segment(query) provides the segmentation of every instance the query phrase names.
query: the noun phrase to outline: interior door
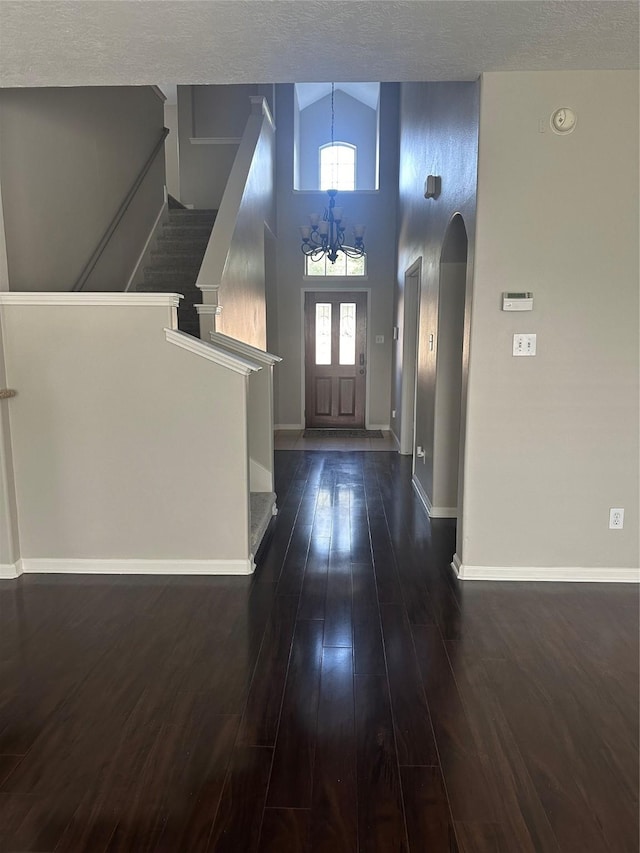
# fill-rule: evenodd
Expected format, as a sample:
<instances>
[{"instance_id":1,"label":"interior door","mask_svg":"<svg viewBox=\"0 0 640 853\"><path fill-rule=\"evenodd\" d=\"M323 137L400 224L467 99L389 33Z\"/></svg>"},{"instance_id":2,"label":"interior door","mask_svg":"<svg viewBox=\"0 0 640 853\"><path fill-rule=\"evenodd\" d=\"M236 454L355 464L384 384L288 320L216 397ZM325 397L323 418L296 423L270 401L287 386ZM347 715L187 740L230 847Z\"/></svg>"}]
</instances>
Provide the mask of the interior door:
<instances>
[{"instance_id":1,"label":"interior door","mask_svg":"<svg viewBox=\"0 0 640 853\"><path fill-rule=\"evenodd\" d=\"M305 297L305 421L308 428L364 428L366 381L366 330L367 294L362 292L306 292Z\"/></svg>"}]
</instances>

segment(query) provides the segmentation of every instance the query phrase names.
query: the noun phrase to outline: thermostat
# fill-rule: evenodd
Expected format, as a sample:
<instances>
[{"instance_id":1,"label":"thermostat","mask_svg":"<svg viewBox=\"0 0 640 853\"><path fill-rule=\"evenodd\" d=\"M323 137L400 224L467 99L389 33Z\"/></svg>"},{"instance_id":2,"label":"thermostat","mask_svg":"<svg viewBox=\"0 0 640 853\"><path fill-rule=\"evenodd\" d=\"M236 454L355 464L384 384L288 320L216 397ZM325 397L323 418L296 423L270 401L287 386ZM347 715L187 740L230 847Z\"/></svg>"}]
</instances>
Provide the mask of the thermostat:
<instances>
[{"instance_id":1,"label":"thermostat","mask_svg":"<svg viewBox=\"0 0 640 853\"><path fill-rule=\"evenodd\" d=\"M533 308L533 294L530 292L514 293L516 292L503 292L502 297L502 311L531 311Z\"/></svg>"}]
</instances>

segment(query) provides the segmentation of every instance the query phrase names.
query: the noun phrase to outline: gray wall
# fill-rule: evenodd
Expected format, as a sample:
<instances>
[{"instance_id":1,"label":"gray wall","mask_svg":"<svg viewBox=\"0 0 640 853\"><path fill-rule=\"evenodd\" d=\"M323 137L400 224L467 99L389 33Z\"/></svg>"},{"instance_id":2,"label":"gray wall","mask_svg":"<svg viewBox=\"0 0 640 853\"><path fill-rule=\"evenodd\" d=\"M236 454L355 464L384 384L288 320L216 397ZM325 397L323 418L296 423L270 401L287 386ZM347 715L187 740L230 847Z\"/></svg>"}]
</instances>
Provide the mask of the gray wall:
<instances>
[{"instance_id":1,"label":"gray wall","mask_svg":"<svg viewBox=\"0 0 640 853\"><path fill-rule=\"evenodd\" d=\"M366 222L365 244L367 248L368 281L342 279L332 282L304 279L304 259L300 249L298 226L307 222L309 213L323 210L327 199L326 193L293 190L293 148L294 92L292 84L277 86L277 197L278 219L277 276L277 340L270 343L271 350L284 358L277 371L276 423L294 425L302 424L303 331L302 320L303 288L322 290L366 287L371 289L368 328L369 350L369 424L388 425L391 373L391 349L395 240L395 222L397 175L397 85L383 83L381 91L382 126L380 192L344 193L338 197L350 222ZM375 335L384 335L384 344L375 344Z\"/></svg>"},{"instance_id":2,"label":"gray wall","mask_svg":"<svg viewBox=\"0 0 640 853\"><path fill-rule=\"evenodd\" d=\"M165 165L167 190L175 199L180 200L179 150L178 141L178 109L177 104L171 104L165 103L164 108L164 118L165 126L169 129L170 133L165 142Z\"/></svg>"},{"instance_id":3,"label":"gray wall","mask_svg":"<svg viewBox=\"0 0 640 853\"><path fill-rule=\"evenodd\" d=\"M436 425L436 367L438 355L438 317L441 251L450 220L456 212L462 214L469 239L467 286L467 304L469 300L475 221L479 88L477 83L410 83L401 85L398 268L396 298L396 321L399 327L399 339L394 343L393 408L397 413L392 425L395 435L400 436L401 395L404 309L404 280L406 270L422 257L421 291L415 444L425 448L425 457L416 461L416 477L431 503L437 506L439 501L452 499L438 493L438 484L434 482L434 457L446 452L445 448L437 447L436 438L443 433ZM428 200L424 199L424 180L429 173L442 177L440 198ZM464 337L464 352L460 403L463 418L467 379L468 329ZM434 337L434 350L428 346L431 333Z\"/></svg>"},{"instance_id":4,"label":"gray wall","mask_svg":"<svg viewBox=\"0 0 640 853\"><path fill-rule=\"evenodd\" d=\"M376 160L377 140L377 112L359 101L337 89L334 97L335 111L335 141L348 143L357 147L356 162L356 189L361 190L372 190L377 188ZM331 142L331 98L329 94L299 112L299 141L298 160L300 183L297 188L303 190L316 190L320 187L319 164L319 147Z\"/></svg>"},{"instance_id":5,"label":"gray wall","mask_svg":"<svg viewBox=\"0 0 640 853\"><path fill-rule=\"evenodd\" d=\"M261 349L265 349L267 344L266 287L265 226L273 228L275 138L271 125L263 120L261 110L251 118L262 125L249 168L230 242L218 293L218 302L222 307L222 314L216 324L217 330ZM206 282L209 255L207 251L200 274ZM242 160L242 148L238 160ZM230 186L234 179L232 174Z\"/></svg>"},{"instance_id":6,"label":"gray wall","mask_svg":"<svg viewBox=\"0 0 640 853\"><path fill-rule=\"evenodd\" d=\"M240 84L236 85L178 86L179 162L181 202L200 208L218 209L238 148L237 140L242 136L251 111L250 95L261 95L267 98L270 108L273 108L273 86L261 84ZM191 138L231 140L224 144L192 144Z\"/></svg>"},{"instance_id":7,"label":"gray wall","mask_svg":"<svg viewBox=\"0 0 640 853\"><path fill-rule=\"evenodd\" d=\"M3 194L10 289L27 291L70 290L100 240L159 137L163 126L163 104L150 87L98 87L59 89L5 89L0 91L0 183ZM84 289L91 290L124 290L164 200L164 164L161 152Z\"/></svg>"},{"instance_id":8,"label":"gray wall","mask_svg":"<svg viewBox=\"0 0 640 853\"><path fill-rule=\"evenodd\" d=\"M482 80L477 232L472 320L465 500L464 563L479 566L638 567L638 387L638 76L635 72L487 73ZM499 310L502 290L532 290L535 310L526 314L508 314ZM573 134L563 137L550 131L549 116L560 106L573 107L579 118ZM512 336L516 331L538 333L536 358L512 358ZM624 530L608 530L609 507L625 507Z\"/></svg>"}]
</instances>

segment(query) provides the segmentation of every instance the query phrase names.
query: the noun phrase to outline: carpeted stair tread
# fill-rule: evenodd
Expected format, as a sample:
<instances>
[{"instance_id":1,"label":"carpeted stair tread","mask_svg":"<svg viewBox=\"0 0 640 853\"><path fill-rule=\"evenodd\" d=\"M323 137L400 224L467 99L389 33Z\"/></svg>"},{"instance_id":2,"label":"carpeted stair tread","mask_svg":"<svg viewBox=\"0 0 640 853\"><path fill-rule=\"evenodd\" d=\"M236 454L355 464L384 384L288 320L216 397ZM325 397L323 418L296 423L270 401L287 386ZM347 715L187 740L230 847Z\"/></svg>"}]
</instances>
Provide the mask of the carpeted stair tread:
<instances>
[{"instance_id":1,"label":"carpeted stair tread","mask_svg":"<svg viewBox=\"0 0 640 853\"><path fill-rule=\"evenodd\" d=\"M168 212L171 218L189 218L197 216L215 218L218 211L214 209L194 208L195 209L181 208L179 209L172 209Z\"/></svg>"},{"instance_id":2,"label":"carpeted stair tread","mask_svg":"<svg viewBox=\"0 0 640 853\"><path fill-rule=\"evenodd\" d=\"M276 494L272 492L250 492L250 499L251 539L251 549L254 556L271 520L275 513L276 499Z\"/></svg>"},{"instance_id":3,"label":"carpeted stair tread","mask_svg":"<svg viewBox=\"0 0 640 853\"><path fill-rule=\"evenodd\" d=\"M144 278L145 282L153 281L158 283L176 281L195 284L197 278L199 267L190 270L186 269L179 270L156 267L153 268L145 267L144 274Z\"/></svg>"},{"instance_id":4,"label":"carpeted stair tread","mask_svg":"<svg viewBox=\"0 0 640 853\"><path fill-rule=\"evenodd\" d=\"M178 329L199 338L199 319L194 306L202 302L202 293L195 285L208 243L217 211L209 210L170 209L168 222L164 223L148 262L143 271L143 280L137 287L138 292L155 293L178 293L183 297L178 308Z\"/></svg>"},{"instance_id":5,"label":"carpeted stair tread","mask_svg":"<svg viewBox=\"0 0 640 853\"><path fill-rule=\"evenodd\" d=\"M171 247L160 246L159 248L152 251L150 257L150 262L152 265L159 264L167 264L174 262L181 265L188 264L201 264L204 253L204 249L186 248L181 246Z\"/></svg>"},{"instance_id":6,"label":"carpeted stair tread","mask_svg":"<svg viewBox=\"0 0 640 853\"><path fill-rule=\"evenodd\" d=\"M163 236L170 238L184 238L208 240L211 231L211 227L207 225L174 225L171 224L163 226L162 231Z\"/></svg>"},{"instance_id":7,"label":"carpeted stair tread","mask_svg":"<svg viewBox=\"0 0 640 853\"><path fill-rule=\"evenodd\" d=\"M163 253L172 254L176 252L182 255L186 253L191 252L200 256L204 256L208 242L208 236L206 239L176 238L169 238L161 237L157 242L157 249L155 251Z\"/></svg>"}]
</instances>

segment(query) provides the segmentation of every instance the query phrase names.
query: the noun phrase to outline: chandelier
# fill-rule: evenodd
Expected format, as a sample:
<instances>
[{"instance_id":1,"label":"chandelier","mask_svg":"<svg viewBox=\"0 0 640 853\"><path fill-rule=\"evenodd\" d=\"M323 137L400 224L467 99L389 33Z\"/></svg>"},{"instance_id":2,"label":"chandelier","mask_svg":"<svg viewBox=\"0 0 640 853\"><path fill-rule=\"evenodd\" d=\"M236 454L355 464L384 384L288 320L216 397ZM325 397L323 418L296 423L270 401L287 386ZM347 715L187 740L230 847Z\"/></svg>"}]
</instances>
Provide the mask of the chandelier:
<instances>
[{"instance_id":1,"label":"chandelier","mask_svg":"<svg viewBox=\"0 0 640 853\"><path fill-rule=\"evenodd\" d=\"M321 219L320 213L313 213L309 215L309 225L299 227L302 240L301 249L304 255L316 261L326 256L333 265L336 261L339 252L343 252L347 257L354 258L362 257L365 252L363 239L365 230L365 225L353 225L353 245L344 245L346 227L343 221L343 212L342 207L336 207L335 201L338 189L330 189L326 191L330 199ZM331 85L331 149L335 148L334 133L335 112L334 107L334 99L335 83Z\"/></svg>"}]
</instances>

